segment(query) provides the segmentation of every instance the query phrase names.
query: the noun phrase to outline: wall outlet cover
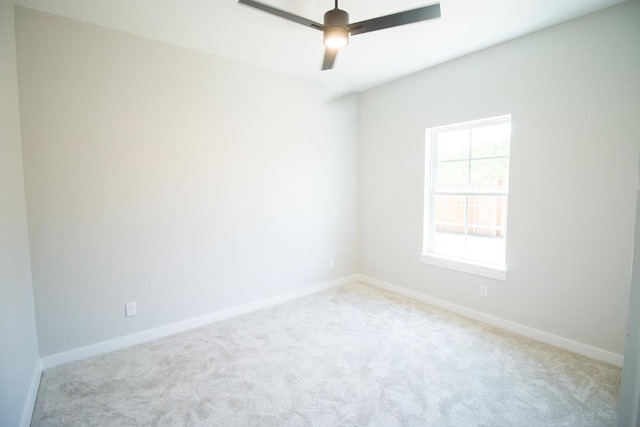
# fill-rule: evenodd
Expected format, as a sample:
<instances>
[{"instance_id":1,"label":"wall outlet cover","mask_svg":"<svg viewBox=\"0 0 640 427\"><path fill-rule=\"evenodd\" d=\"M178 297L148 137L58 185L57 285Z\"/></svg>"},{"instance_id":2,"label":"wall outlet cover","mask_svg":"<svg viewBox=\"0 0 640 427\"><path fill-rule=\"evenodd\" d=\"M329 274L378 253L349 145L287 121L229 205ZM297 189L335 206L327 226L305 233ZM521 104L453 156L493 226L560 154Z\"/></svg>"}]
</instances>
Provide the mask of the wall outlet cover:
<instances>
[{"instance_id":1,"label":"wall outlet cover","mask_svg":"<svg viewBox=\"0 0 640 427\"><path fill-rule=\"evenodd\" d=\"M480 297L487 298L488 296L488 286L486 285L481 285L480 288Z\"/></svg>"},{"instance_id":2,"label":"wall outlet cover","mask_svg":"<svg viewBox=\"0 0 640 427\"><path fill-rule=\"evenodd\" d=\"M130 302L125 304L125 317L129 317L137 315L137 303L135 302Z\"/></svg>"}]
</instances>

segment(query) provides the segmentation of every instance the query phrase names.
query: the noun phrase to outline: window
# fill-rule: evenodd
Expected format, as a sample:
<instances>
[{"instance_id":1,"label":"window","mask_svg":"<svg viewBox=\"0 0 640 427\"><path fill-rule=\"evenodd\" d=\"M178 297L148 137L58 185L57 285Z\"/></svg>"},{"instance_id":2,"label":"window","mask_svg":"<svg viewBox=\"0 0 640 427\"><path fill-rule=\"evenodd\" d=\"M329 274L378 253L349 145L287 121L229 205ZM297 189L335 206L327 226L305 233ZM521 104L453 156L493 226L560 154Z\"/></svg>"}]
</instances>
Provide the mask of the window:
<instances>
[{"instance_id":1,"label":"window","mask_svg":"<svg viewBox=\"0 0 640 427\"><path fill-rule=\"evenodd\" d=\"M424 245L421 262L506 281L506 258L507 218L511 121L509 115L494 118L428 129L426 137Z\"/></svg>"}]
</instances>

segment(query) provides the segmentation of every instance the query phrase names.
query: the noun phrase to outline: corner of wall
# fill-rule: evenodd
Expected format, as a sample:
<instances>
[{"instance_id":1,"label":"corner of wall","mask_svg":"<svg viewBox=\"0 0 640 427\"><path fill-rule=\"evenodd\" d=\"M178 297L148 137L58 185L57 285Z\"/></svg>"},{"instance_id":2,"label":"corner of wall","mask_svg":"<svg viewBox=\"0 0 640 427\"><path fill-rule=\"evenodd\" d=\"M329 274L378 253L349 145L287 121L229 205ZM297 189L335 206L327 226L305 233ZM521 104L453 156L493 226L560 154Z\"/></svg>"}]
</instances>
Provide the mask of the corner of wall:
<instances>
[{"instance_id":1,"label":"corner of wall","mask_svg":"<svg viewBox=\"0 0 640 427\"><path fill-rule=\"evenodd\" d=\"M24 406L23 411L21 422L21 427L29 427L31 424L32 417L35 407L36 400L42 374L43 368L43 362L41 358L39 358L36 363L33 374L28 393Z\"/></svg>"}]
</instances>

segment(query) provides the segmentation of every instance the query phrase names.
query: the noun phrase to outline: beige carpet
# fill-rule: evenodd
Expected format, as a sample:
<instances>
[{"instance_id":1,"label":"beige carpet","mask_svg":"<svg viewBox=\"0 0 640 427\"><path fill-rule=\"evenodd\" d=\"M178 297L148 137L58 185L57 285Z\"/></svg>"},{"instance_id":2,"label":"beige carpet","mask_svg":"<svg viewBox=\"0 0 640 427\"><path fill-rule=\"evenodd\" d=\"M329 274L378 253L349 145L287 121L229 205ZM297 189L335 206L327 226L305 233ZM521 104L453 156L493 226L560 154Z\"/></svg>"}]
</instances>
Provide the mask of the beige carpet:
<instances>
[{"instance_id":1,"label":"beige carpet","mask_svg":"<svg viewBox=\"0 0 640 427\"><path fill-rule=\"evenodd\" d=\"M615 426L620 369L492 328L418 302L360 284L353 284L226 321L101 356L45 370L36 403L32 426L380 426L531 426Z\"/></svg>"}]
</instances>

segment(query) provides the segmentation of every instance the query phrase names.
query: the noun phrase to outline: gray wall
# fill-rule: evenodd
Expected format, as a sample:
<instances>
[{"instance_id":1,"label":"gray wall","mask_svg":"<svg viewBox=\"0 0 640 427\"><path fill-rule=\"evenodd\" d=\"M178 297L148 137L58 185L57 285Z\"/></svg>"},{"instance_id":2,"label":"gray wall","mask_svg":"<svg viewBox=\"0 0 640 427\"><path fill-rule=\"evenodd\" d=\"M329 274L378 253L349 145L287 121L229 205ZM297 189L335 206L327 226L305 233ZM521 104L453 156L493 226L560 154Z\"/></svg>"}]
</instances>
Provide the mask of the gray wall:
<instances>
[{"instance_id":1,"label":"gray wall","mask_svg":"<svg viewBox=\"0 0 640 427\"><path fill-rule=\"evenodd\" d=\"M40 351L42 357L187 319L356 273L357 213L357 96L324 103L319 86L187 49L18 7L16 13L25 177ZM137 300L138 316L124 318L124 303ZM335 259L335 269L329 269L329 259Z\"/></svg>"},{"instance_id":2,"label":"gray wall","mask_svg":"<svg viewBox=\"0 0 640 427\"><path fill-rule=\"evenodd\" d=\"M2 346L0 353L0 426L19 426L36 366L38 355L30 265L21 145L14 26L13 2L9 0L0 0L0 342Z\"/></svg>"},{"instance_id":3,"label":"gray wall","mask_svg":"<svg viewBox=\"0 0 640 427\"><path fill-rule=\"evenodd\" d=\"M485 50L363 93L360 98L359 251L360 273L533 328L619 354L623 353L629 296L629 276L635 214L640 126L640 2L633 1ZM508 279L506 283L421 264L425 128L511 113L513 126L507 251ZM479 298L479 285L489 285L489 298Z\"/></svg>"}]
</instances>

